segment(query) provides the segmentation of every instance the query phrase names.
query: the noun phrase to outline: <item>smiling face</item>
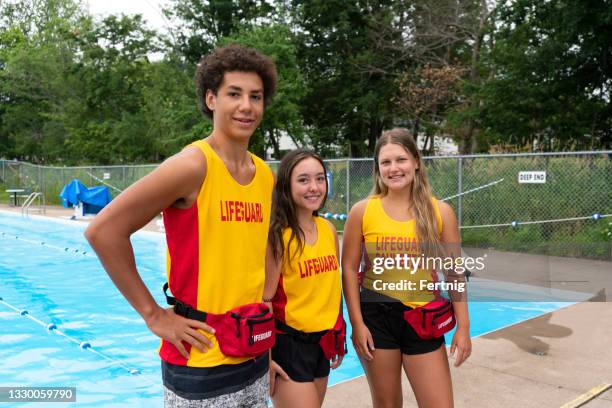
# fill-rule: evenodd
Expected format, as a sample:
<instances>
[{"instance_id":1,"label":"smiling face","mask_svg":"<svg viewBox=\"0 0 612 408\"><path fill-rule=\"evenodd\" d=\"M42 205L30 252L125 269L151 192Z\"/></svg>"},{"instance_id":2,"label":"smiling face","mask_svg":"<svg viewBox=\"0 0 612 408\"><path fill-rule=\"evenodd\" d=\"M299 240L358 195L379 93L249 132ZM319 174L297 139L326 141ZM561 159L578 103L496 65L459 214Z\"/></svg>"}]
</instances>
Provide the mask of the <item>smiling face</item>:
<instances>
[{"instance_id":1,"label":"smiling face","mask_svg":"<svg viewBox=\"0 0 612 408\"><path fill-rule=\"evenodd\" d=\"M326 196L327 192L326 176L323 166L314 157L308 157L296 164L291 174L291 195L297 209L304 209L312 212L320 209Z\"/></svg>"},{"instance_id":2,"label":"smiling face","mask_svg":"<svg viewBox=\"0 0 612 408\"><path fill-rule=\"evenodd\" d=\"M392 143L388 143L381 148L377 158L380 175L382 182L386 185L389 190L397 191L411 187L415 177L415 173L418 168L418 164L413 155L400 144Z\"/></svg>"},{"instance_id":3,"label":"smiling face","mask_svg":"<svg viewBox=\"0 0 612 408\"><path fill-rule=\"evenodd\" d=\"M215 129L230 138L235 139L248 140L262 120L264 108L264 89L262 80L255 72L249 72L231 71L224 74L223 80L216 94L209 89L206 94L206 104L213 113L213 124Z\"/></svg>"}]
</instances>

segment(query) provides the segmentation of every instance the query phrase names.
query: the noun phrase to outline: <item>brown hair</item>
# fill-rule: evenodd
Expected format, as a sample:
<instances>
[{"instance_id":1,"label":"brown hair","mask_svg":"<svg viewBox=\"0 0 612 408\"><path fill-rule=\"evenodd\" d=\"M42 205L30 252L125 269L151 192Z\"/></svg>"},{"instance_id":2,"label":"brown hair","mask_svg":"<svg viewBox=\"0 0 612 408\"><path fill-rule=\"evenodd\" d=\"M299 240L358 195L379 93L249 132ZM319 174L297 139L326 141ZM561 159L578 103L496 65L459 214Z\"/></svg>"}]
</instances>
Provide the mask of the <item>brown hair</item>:
<instances>
[{"instance_id":1,"label":"brown hair","mask_svg":"<svg viewBox=\"0 0 612 408\"><path fill-rule=\"evenodd\" d=\"M269 243L273 251L275 260L283 259L285 246L283 242L283 230L286 228L291 228L291 235L286 247L296 238L298 245L294 254L289 254L289 258L303 252L305 237L304 233L300 227L297 217L295 205L292 198L291 189L291 177L293 170L300 161L309 158L313 158L319 162L326 174L326 168L324 163L320 156L314 152L304 149L296 149L286 154L281 161L277 173L277 179L273 192L271 217L269 231ZM326 193L321 208L325 205L327 194L329 188L326 176ZM319 211L314 211L312 215L317 215Z\"/></svg>"},{"instance_id":2,"label":"brown hair","mask_svg":"<svg viewBox=\"0 0 612 408\"><path fill-rule=\"evenodd\" d=\"M412 184L412 198L415 214L417 234L421 251L426 255L437 256L443 254L438 228L436 214L432 200L432 194L423 160L416 143L411 133L407 129L399 128L395 128L382 133L375 146L374 155L374 186L372 194L383 196L388 195L388 188L383 182L380 172L378 158L382 147L388 144L396 144L401 146L413 156L418 165Z\"/></svg>"},{"instance_id":3,"label":"brown hair","mask_svg":"<svg viewBox=\"0 0 612 408\"><path fill-rule=\"evenodd\" d=\"M234 44L218 48L202 58L197 67L195 75L196 91L199 107L204 116L212 119L212 111L206 106L205 99L207 90L211 90L216 95L219 88L224 78L225 72L237 71L242 72L254 72L261 78L264 88L264 106L268 105L275 93L277 84L277 72L275 64L270 58L255 50L241 45Z\"/></svg>"}]
</instances>

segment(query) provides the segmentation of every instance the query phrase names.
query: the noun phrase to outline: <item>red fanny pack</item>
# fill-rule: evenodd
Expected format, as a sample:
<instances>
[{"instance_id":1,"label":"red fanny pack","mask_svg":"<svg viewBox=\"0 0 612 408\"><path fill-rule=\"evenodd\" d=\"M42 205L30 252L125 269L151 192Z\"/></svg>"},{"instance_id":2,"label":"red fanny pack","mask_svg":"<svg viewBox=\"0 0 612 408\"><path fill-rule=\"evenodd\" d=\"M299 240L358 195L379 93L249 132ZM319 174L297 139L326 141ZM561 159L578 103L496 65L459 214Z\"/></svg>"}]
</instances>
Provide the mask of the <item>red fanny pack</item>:
<instances>
[{"instance_id":1,"label":"red fanny pack","mask_svg":"<svg viewBox=\"0 0 612 408\"><path fill-rule=\"evenodd\" d=\"M444 299L430 302L423 306L408 310L403 313L404 320L409 323L419 337L423 339L431 339L440 337L454 328L456 321L452 304L449 300Z\"/></svg>"},{"instance_id":2,"label":"red fanny pack","mask_svg":"<svg viewBox=\"0 0 612 408\"><path fill-rule=\"evenodd\" d=\"M215 329L215 335L221 350L226 356L237 357L256 357L264 353L273 347L275 343L275 328L273 315L265 303L256 303L239 306L221 314L208 313L196 309L167 294L168 283L165 283L163 289L168 304L174 306L175 313L186 318L197 320L207 323Z\"/></svg>"},{"instance_id":3,"label":"red fanny pack","mask_svg":"<svg viewBox=\"0 0 612 408\"><path fill-rule=\"evenodd\" d=\"M334 359L338 356L343 356L347 353L346 336L346 324L341 313L340 313L334 326L334 327L327 331L321 338L319 344L323 352L326 359Z\"/></svg>"},{"instance_id":4,"label":"red fanny pack","mask_svg":"<svg viewBox=\"0 0 612 408\"><path fill-rule=\"evenodd\" d=\"M216 314L208 313L205 322L214 328L216 332L215 335L221 350L226 356L241 357L255 357L260 355L272 348L275 343L275 331L273 315L264 303L254 303L235 308L223 314Z\"/></svg>"}]
</instances>

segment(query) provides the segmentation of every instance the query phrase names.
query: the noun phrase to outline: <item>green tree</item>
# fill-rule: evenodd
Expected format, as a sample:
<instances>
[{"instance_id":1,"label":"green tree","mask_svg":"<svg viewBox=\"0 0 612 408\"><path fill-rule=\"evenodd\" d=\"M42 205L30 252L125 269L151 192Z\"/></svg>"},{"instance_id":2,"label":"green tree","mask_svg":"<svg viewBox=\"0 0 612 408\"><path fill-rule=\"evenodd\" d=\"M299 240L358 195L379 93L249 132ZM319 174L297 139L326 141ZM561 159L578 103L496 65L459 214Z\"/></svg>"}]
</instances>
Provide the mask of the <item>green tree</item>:
<instances>
[{"instance_id":1,"label":"green tree","mask_svg":"<svg viewBox=\"0 0 612 408\"><path fill-rule=\"evenodd\" d=\"M409 124L415 135L424 136L424 150L429 154L433 154L433 140L435 136L450 136L456 139L463 154L472 153L476 147L476 129L474 119L463 113L480 104L477 95L469 91L467 84L478 84L483 80L479 68L483 38L490 23L491 11L495 2L490 0L420 0L411 2L399 15L398 23L382 31L380 44L382 48L398 49L403 58L412 62L400 76L397 82L396 111L398 122ZM393 36L385 35L388 30L400 31L402 41L392 41Z\"/></svg>"},{"instance_id":2,"label":"green tree","mask_svg":"<svg viewBox=\"0 0 612 408\"><path fill-rule=\"evenodd\" d=\"M89 20L74 38L79 45L80 55L75 61L74 79L80 86L81 91L71 102L70 108L65 110L63 118L69 130L69 136L65 143L72 157L100 163L118 162L149 161L159 156L158 145L151 139L147 129L147 124L140 112L144 99L144 93L150 82L148 74L150 66L148 54L156 49L154 42L155 33L145 27L141 15L129 16L109 16L97 24Z\"/></svg>"},{"instance_id":3,"label":"green tree","mask_svg":"<svg viewBox=\"0 0 612 408\"><path fill-rule=\"evenodd\" d=\"M169 6L164 11L166 16L178 22L174 31L176 47L180 54L184 56L189 63L195 64L205 55L210 52L221 39L236 34L241 31L270 23L275 11L275 7L265 0L173 0Z\"/></svg>"},{"instance_id":4,"label":"green tree","mask_svg":"<svg viewBox=\"0 0 612 408\"><path fill-rule=\"evenodd\" d=\"M289 5L293 23L299 39L298 57L303 65L308 88L302 104L302 111L313 146L325 155L341 153L357 157L370 154L381 131L393 123L393 107L391 101L396 89L394 82L398 72L404 69L407 63L394 47L385 48L378 46L379 34L385 27L396 23L402 10L402 2L386 1L366 1L346 2L338 0L294 0ZM388 41L399 41L402 33L396 30L387 30L393 35Z\"/></svg>"},{"instance_id":5,"label":"green tree","mask_svg":"<svg viewBox=\"0 0 612 408\"><path fill-rule=\"evenodd\" d=\"M612 144L612 106L610 102L612 43L612 6L605 0L588 0L580 2L553 0L545 3L533 0L520 0L499 7L496 28L492 33L494 44L485 61L492 78L476 90L482 99L482 104L471 113L480 118L482 128L487 132L491 142L548 150L564 150L609 148Z\"/></svg>"},{"instance_id":6,"label":"green tree","mask_svg":"<svg viewBox=\"0 0 612 408\"><path fill-rule=\"evenodd\" d=\"M62 146L65 134L64 126L57 118L65 103L75 91L68 79L76 49L75 44L71 41L72 31L83 20L84 16L78 3L68 0L35 1L20 0L7 2L0 11L0 97L2 101L2 108L0 112L0 154L38 162L57 161L63 154Z\"/></svg>"},{"instance_id":7,"label":"green tree","mask_svg":"<svg viewBox=\"0 0 612 408\"><path fill-rule=\"evenodd\" d=\"M174 57L170 56L161 61L150 64L147 75L149 82L143 93L143 101L140 111L147 125L148 138L156 145L155 155L152 159L155 163L177 152L186 145L209 134L212 130L212 124L203 118L202 114L198 110L193 80L185 71L184 66Z\"/></svg>"}]
</instances>

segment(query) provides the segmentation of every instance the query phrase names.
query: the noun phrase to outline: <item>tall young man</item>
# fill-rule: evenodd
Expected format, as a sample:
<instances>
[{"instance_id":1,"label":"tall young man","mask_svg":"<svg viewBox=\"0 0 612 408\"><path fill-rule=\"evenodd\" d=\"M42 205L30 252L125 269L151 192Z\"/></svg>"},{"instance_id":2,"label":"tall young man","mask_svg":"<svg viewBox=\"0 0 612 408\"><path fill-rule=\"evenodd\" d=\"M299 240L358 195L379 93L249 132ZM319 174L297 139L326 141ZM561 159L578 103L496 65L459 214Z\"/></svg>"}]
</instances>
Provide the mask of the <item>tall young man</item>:
<instances>
[{"instance_id":1,"label":"tall young man","mask_svg":"<svg viewBox=\"0 0 612 408\"><path fill-rule=\"evenodd\" d=\"M218 341L219 333L202 321L181 316L172 309L164 309L156 303L137 272L130 236L163 210L168 249L167 269L169 288L176 299L196 311L219 314L242 305L261 302L265 276L265 254L274 179L271 171L262 160L247 151L249 140L262 119L264 108L274 95L277 77L275 65L270 59L249 48L232 45L217 49L201 60L196 73L197 94L201 110L213 123L213 131L209 136L188 146L121 194L92 221L85 234L115 285L143 318L151 331L162 339L159 353L162 360L165 405L173 407L214 406L266 407L268 395L268 352L257 358L229 357L221 351Z\"/></svg>"}]
</instances>

